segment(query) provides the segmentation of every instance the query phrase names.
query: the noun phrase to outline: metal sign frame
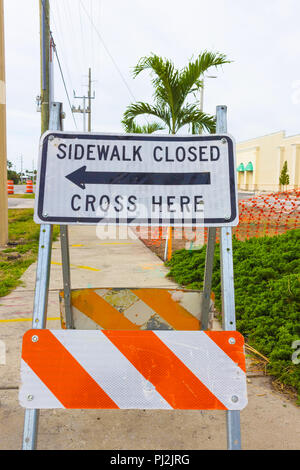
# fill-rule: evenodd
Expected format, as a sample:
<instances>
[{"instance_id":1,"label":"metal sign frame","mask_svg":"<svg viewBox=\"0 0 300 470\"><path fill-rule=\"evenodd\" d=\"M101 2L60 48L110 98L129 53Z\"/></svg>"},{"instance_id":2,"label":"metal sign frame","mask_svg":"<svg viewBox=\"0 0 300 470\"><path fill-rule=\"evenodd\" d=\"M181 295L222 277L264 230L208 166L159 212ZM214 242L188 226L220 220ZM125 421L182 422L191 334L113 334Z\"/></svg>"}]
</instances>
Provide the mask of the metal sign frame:
<instances>
[{"instance_id":1,"label":"metal sign frame","mask_svg":"<svg viewBox=\"0 0 300 470\"><path fill-rule=\"evenodd\" d=\"M47 309L51 259L52 231L52 224L42 224L40 228L40 234L36 280L32 328L36 330L46 328ZM222 292L223 330L232 331L236 330L234 283L232 247L232 227L220 227L221 278ZM208 325L209 303L210 296L216 236L216 227L209 228L204 281L204 292L202 304L202 329L206 330ZM61 242L63 273L64 292L67 328L73 329L71 298L70 297L71 289L68 235L68 227L65 225L60 227L61 233ZM35 450L37 443L39 410L26 409L25 413L23 437L23 450ZM240 411L227 411L227 445L229 450L241 450ZM56 131L61 129L62 103L51 103L49 129ZM227 132L227 106L217 106L217 133L223 134Z\"/></svg>"}]
</instances>

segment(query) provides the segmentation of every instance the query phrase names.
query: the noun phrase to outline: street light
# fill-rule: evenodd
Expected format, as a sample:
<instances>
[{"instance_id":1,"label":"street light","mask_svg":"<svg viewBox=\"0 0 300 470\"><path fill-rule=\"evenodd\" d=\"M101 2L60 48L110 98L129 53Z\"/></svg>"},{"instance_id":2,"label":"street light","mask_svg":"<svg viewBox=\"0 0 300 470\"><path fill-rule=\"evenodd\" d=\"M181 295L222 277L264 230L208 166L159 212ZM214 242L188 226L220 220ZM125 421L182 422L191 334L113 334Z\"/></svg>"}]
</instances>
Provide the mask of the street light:
<instances>
[{"instance_id":1,"label":"street light","mask_svg":"<svg viewBox=\"0 0 300 470\"><path fill-rule=\"evenodd\" d=\"M207 78L217 78L217 76L206 76L204 75L203 77L201 90L200 101L200 108L201 112L203 112L204 106L204 79Z\"/></svg>"}]
</instances>

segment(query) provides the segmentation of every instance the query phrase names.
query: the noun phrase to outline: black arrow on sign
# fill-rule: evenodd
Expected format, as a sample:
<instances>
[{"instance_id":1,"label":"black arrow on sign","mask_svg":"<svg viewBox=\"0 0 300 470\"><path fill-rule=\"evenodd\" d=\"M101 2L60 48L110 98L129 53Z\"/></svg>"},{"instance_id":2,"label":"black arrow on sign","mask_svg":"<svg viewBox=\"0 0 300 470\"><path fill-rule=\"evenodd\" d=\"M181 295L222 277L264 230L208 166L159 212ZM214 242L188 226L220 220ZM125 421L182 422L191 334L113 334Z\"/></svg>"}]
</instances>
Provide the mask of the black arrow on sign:
<instances>
[{"instance_id":1,"label":"black arrow on sign","mask_svg":"<svg viewBox=\"0 0 300 470\"><path fill-rule=\"evenodd\" d=\"M133 172L94 172L86 171L87 166L84 166L66 176L66 178L81 188L85 189L86 184L98 184L121 185L164 185L211 185L211 176L210 172L192 173L155 173Z\"/></svg>"}]
</instances>

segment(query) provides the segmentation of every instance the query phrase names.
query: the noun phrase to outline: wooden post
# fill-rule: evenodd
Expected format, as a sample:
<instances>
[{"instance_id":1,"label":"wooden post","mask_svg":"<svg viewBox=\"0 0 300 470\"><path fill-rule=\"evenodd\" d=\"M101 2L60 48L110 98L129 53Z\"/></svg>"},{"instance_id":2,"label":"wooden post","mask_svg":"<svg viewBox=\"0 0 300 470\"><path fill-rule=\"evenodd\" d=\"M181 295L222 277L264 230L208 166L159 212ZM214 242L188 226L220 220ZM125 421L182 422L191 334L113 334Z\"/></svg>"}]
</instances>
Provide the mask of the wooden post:
<instances>
[{"instance_id":1,"label":"wooden post","mask_svg":"<svg viewBox=\"0 0 300 470\"><path fill-rule=\"evenodd\" d=\"M0 0L0 246L6 244L8 240L8 210L7 187L7 157L6 134L6 95L5 72L5 58L4 35L4 11L3 0Z\"/></svg>"}]
</instances>

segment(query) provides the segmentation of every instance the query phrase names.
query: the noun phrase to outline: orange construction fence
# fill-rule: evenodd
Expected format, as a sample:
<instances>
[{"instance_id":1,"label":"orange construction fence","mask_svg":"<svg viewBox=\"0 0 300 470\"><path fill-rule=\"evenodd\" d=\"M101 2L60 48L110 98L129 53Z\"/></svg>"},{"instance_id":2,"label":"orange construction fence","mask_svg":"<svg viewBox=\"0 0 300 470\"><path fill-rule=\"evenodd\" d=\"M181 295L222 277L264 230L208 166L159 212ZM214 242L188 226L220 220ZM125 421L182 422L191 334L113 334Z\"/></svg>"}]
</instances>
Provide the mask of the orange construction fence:
<instances>
[{"instance_id":1,"label":"orange construction fence","mask_svg":"<svg viewBox=\"0 0 300 470\"><path fill-rule=\"evenodd\" d=\"M248 239L253 237L272 236L282 234L289 230L300 228L300 189L297 189L284 192L279 192L259 195L243 199L239 201L239 222L238 226L233 228L233 234L237 239L242 240ZM202 240L202 244L207 242L208 228L173 228L173 233L172 237L173 241L173 251L178 249L179 244L176 240L184 240L185 244L183 246L191 245L198 240ZM169 232L167 227L150 228L144 227L137 227L136 232L146 245L150 246L159 247L165 244ZM217 230L217 242L219 240Z\"/></svg>"}]
</instances>

